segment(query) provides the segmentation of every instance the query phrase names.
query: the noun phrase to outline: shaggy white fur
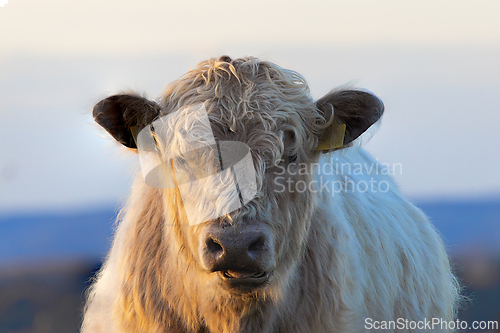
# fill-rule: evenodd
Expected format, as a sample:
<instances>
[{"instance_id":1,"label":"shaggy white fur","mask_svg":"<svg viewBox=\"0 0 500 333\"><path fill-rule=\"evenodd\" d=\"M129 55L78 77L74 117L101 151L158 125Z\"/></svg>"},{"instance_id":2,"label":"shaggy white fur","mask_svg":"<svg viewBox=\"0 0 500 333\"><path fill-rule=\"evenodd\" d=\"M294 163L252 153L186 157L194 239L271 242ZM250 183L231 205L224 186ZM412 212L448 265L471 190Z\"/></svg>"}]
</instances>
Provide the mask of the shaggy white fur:
<instances>
[{"instance_id":1,"label":"shaggy white fur","mask_svg":"<svg viewBox=\"0 0 500 333\"><path fill-rule=\"evenodd\" d=\"M453 321L459 297L459 289L442 242L436 230L420 210L403 198L394 182L381 165L362 150L347 146L381 116L381 103L371 94L353 91L334 91L316 103L309 97L307 85L300 75L254 58L231 60L227 56L204 62L168 87L155 110L164 114L184 106L205 103L216 139L242 141L250 147L257 176L258 195L243 208L225 216L228 229L259 222L271 231L273 257L269 280L266 285L246 293L237 293L222 286L217 275L205 269L200 257L201 235L218 221L189 225L181 196L176 188L158 189L147 186L140 174L135 180L130 198L121 212L111 251L89 292L82 332L183 332L187 333L280 332L413 332L428 331L451 332L436 326L433 330L413 328L366 329L368 324L401 323L411 325L435 318L445 322ZM131 115L121 97L113 97L95 107L94 116L118 141L135 148L120 127L140 126L142 117L151 122L153 116ZM345 144L341 150L325 153L314 150L332 122L347 123ZM133 110L154 110L139 97L126 97L134 99Z\"/></svg>"}]
</instances>

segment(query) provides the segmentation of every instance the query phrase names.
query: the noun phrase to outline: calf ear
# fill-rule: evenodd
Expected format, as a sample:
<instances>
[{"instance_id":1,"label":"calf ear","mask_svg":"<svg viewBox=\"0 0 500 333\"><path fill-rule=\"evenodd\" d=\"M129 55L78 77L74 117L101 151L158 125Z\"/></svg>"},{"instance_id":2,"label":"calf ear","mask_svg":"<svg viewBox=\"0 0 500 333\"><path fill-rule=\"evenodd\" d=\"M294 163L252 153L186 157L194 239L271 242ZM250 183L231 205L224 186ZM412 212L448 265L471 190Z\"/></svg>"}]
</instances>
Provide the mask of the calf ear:
<instances>
[{"instance_id":1,"label":"calf ear","mask_svg":"<svg viewBox=\"0 0 500 333\"><path fill-rule=\"evenodd\" d=\"M327 122L331 124L325 128L320 136L317 148L314 150L328 151L336 149L341 149L346 147L363 133L381 117L384 111L384 106L381 100L375 96L367 92L356 90L334 90L323 97L316 102L316 107Z\"/></svg>"},{"instance_id":2,"label":"calf ear","mask_svg":"<svg viewBox=\"0 0 500 333\"><path fill-rule=\"evenodd\" d=\"M116 139L120 143L129 148L137 149L137 147L132 133L131 128L135 128L137 132L147 125L151 123L160 113L161 108L157 103L142 97L134 95L123 94L121 95L114 95L102 100L96 104L93 110L93 116L94 120Z\"/></svg>"}]
</instances>

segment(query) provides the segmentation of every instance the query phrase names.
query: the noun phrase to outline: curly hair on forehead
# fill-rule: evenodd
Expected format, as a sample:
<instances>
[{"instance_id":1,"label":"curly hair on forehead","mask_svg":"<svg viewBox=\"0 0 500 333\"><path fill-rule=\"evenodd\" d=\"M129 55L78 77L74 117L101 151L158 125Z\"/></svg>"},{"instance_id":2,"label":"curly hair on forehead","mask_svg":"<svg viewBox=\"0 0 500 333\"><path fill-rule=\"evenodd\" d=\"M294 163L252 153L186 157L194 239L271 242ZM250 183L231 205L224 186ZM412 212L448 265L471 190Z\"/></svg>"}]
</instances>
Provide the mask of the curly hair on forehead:
<instances>
[{"instance_id":1,"label":"curly hair on forehead","mask_svg":"<svg viewBox=\"0 0 500 333\"><path fill-rule=\"evenodd\" d=\"M205 103L207 111L212 121L219 124L225 130L239 133L243 141L251 140L248 133L254 129L262 130L259 135L261 141L263 132L270 136L273 132L277 137L271 145L273 148L281 147L281 151L276 153L275 158L281 158L282 154L295 155L302 148L310 151L316 144L316 134L323 128L314 126L321 122L321 118L310 95L308 86L305 79L295 71L284 69L273 63L252 57L247 57L233 60L227 56L202 61L193 69L166 87L161 98L162 109L170 112L186 106L201 103Z\"/></svg>"}]
</instances>

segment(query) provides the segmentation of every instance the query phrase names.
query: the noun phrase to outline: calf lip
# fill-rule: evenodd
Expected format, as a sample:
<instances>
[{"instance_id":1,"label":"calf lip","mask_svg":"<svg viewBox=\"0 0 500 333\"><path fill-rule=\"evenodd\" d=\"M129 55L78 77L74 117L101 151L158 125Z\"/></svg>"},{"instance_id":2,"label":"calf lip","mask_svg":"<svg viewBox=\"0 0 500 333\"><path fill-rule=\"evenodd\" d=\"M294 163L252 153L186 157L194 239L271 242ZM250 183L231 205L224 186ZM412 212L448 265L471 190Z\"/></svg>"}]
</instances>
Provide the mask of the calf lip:
<instances>
[{"instance_id":1,"label":"calf lip","mask_svg":"<svg viewBox=\"0 0 500 333\"><path fill-rule=\"evenodd\" d=\"M264 271L256 270L258 271L253 271L238 269L231 269L229 270L219 271L219 275L222 280L226 286L230 288L234 288L242 290L251 290L256 288L260 286L266 282L269 278L269 273Z\"/></svg>"}]
</instances>

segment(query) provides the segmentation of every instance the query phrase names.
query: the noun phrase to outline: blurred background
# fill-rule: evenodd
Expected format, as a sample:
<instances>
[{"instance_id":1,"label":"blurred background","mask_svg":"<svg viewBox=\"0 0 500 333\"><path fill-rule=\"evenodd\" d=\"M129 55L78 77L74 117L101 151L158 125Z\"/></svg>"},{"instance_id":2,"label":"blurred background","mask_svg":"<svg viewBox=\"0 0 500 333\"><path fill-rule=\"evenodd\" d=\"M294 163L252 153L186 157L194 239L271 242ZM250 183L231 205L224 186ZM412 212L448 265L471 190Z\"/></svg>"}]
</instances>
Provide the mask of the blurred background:
<instances>
[{"instance_id":1,"label":"blurred background","mask_svg":"<svg viewBox=\"0 0 500 333\"><path fill-rule=\"evenodd\" d=\"M2 0L0 4L0 332L76 332L80 324L85 287L109 249L116 212L127 196L138 158L122 151L92 123L91 108L102 98L125 89L133 89L157 97L164 86L203 60L225 54L234 58L247 55L257 56L301 73L309 81L313 98L318 98L333 88L346 83L371 90L385 102L386 110L381 126L365 148L381 162L402 164L402 171L395 176L403 192L425 211L441 233L470 300L460 314L461 320L500 320L500 132L497 127L500 122L500 3L496 0L469 1L453 0L408 2L391 0L315 1L153 1L107 0L68 1Z\"/></svg>"}]
</instances>

